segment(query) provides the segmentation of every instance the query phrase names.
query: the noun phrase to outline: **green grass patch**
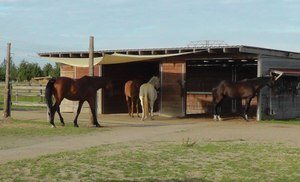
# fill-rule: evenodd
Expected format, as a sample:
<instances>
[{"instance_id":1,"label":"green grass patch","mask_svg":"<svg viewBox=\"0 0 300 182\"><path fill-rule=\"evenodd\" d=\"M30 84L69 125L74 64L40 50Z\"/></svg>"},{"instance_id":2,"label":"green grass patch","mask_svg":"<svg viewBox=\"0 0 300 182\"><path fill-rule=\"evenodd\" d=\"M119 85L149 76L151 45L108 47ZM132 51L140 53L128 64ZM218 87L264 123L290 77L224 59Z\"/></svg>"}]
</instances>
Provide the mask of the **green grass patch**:
<instances>
[{"instance_id":1,"label":"green grass patch","mask_svg":"<svg viewBox=\"0 0 300 182\"><path fill-rule=\"evenodd\" d=\"M29 136L45 136L56 135L63 136L61 135L82 134L97 130L97 128L93 128L83 127L75 128L72 123L66 123L66 124L65 128L59 125L61 124L57 123L58 127L56 128L51 128L49 122L43 121L34 121L18 120L14 120L10 123L7 123L3 125L4 126L0 128L0 137L11 136L16 136L20 137Z\"/></svg>"},{"instance_id":2,"label":"green grass patch","mask_svg":"<svg viewBox=\"0 0 300 182\"><path fill-rule=\"evenodd\" d=\"M0 165L0 181L33 181L43 179L43 181L106 181L172 181L278 181L300 181L300 149L287 147L282 145L257 144L242 142L228 142L198 143L191 146L185 143L153 142L154 143L132 144L124 144L104 145L75 152L67 152L44 156L34 159L16 161Z\"/></svg>"},{"instance_id":3,"label":"green grass patch","mask_svg":"<svg viewBox=\"0 0 300 182\"><path fill-rule=\"evenodd\" d=\"M13 120L12 122L1 124L0 131L0 149L6 149L29 145L45 141L53 140L57 137L71 137L99 131L99 130L103 131L107 131L107 129L103 129L87 127L83 125L78 128L74 128L73 123L66 123L66 127L62 127L58 122L57 124L57 128L51 128L51 126L48 122L44 121L35 121Z\"/></svg>"},{"instance_id":4,"label":"green grass patch","mask_svg":"<svg viewBox=\"0 0 300 182\"><path fill-rule=\"evenodd\" d=\"M258 122L265 123L272 123L283 124L287 124L300 125L300 119L293 119L289 120L266 120L260 121Z\"/></svg>"}]
</instances>

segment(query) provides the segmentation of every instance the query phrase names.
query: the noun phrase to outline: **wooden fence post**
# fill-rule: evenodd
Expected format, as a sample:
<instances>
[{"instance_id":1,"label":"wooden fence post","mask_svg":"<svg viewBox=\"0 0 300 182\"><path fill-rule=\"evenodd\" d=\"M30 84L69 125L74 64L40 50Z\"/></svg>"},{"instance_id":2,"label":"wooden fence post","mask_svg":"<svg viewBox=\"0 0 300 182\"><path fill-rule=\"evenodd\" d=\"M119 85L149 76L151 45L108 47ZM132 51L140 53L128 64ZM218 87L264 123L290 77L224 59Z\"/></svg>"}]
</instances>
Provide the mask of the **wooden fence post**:
<instances>
[{"instance_id":1,"label":"wooden fence post","mask_svg":"<svg viewBox=\"0 0 300 182\"><path fill-rule=\"evenodd\" d=\"M40 89L40 101L42 104L43 100L43 91L44 90ZM41 83L39 86L42 87Z\"/></svg>"},{"instance_id":2,"label":"wooden fence post","mask_svg":"<svg viewBox=\"0 0 300 182\"><path fill-rule=\"evenodd\" d=\"M4 97L4 102L3 115L4 119L9 119L7 118L11 117L11 93L10 76L10 65L11 47L11 43L8 43L7 46L7 50L6 67L6 75L5 80Z\"/></svg>"},{"instance_id":3,"label":"wooden fence post","mask_svg":"<svg viewBox=\"0 0 300 182\"><path fill-rule=\"evenodd\" d=\"M89 76L94 76L94 37L92 36L90 36L89 43ZM91 111L89 117L89 119L92 126L93 124L93 117ZM97 97L96 95L95 102L95 108L96 118L97 116Z\"/></svg>"}]
</instances>

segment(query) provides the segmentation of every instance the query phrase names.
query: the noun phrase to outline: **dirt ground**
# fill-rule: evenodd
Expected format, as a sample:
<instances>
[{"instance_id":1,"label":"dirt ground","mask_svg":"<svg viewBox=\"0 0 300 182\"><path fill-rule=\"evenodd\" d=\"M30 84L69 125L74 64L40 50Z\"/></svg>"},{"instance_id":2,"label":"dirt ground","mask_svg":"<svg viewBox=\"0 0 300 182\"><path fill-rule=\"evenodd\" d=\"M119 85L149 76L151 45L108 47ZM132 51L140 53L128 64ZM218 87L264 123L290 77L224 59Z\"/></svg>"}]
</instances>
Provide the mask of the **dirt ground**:
<instances>
[{"instance_id":1,"label":"dirt ground","mask_svg":"<svg viewBox=\"0 0 300 182\"><path fill-rule=\"evenodd\" d=\"M227 120L219 122L213 120L209 118L186 118L182 119L176 118L168 118L156 116L154 120L140 121L140 118L130 118L125 114L117 115L99 115L100 124L105 127L99 128L99 131L83 134L76 136L67 136L53 137L46 139L33 138L25 144L14 148L4 149L0 150L0 163L4 163L9 161L28 158L32 158L47 154L57 153L57 152L78 150L94 146L98 146L103 144L126 143L158 141L181 141L189 139L193 141L203 142L214 141L243 141L265 143L281 143L295 147L300 147L300 125L265 123L256 122L253 118L250 123L238 118L231 118ZM38 120L36 121L46 120L46 115L45 111L13 111L13 118L20 120ZM82 113L79 117L79 126L84 127L88 121L88 114ZM72 113L63 113L66 122L72 122L75 115ZM57 126L60 122L56 119Z\"/></svg>"}]
</instances>

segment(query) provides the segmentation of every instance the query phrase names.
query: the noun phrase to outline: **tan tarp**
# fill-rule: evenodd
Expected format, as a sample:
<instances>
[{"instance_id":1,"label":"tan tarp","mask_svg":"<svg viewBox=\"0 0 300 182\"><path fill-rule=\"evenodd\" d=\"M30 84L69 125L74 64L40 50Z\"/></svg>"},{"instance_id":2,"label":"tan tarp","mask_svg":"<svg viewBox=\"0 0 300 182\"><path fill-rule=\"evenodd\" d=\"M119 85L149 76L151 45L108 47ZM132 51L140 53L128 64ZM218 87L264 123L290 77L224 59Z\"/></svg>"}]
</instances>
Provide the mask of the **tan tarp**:
<instances>
[{"instance_id":1,"label":"tan tarp","mask_svg":"<svg viewBox=\"0 0 300 182\"><path fill-rule=\"evenodd\" d=\"M116 64L134 62L142 61L147 60L153 60L161 58L173 57L182 55L193 54L199 52L199 51L195 52L189 52L173 54L157 55L131 55L115 53L111 55L107 54L102 57L98 57L94 58L94 65L101 64ZM89 58L61 58L51 57L47 57L48 60L73 66L80 67L89 67Z\"/></svg>"},{"instance_id":2,"label":"tan tarp","mask_svg":"<svg viewBox=\"0 0 300 182\"><path fill-rule=\"evenodd\" d=\"M160 55L131 55L115 53L111 55L104 55L103 60L99 63L102 64L116 64L125 63L142 61L149 60L153 60L161 58L173 57L183 55L189 54L193 54L195 52L187 52L185 53L170 54Z\"/></svg>"},{"instance_id":3,"label":"tan tarp","mask_svg":"<svg viewBox=\"0 0 300 182\"><path fill-rule=\"evenodd\" d=\"M46 59L54 62L61 63L72 66L79 67L89 67L89 58L66 58L50 57L43 57ZM94 65L100 64L98 63L104 58L100 57L96 57L95 59L94 57Z\"/></svg>"}]
</instances>

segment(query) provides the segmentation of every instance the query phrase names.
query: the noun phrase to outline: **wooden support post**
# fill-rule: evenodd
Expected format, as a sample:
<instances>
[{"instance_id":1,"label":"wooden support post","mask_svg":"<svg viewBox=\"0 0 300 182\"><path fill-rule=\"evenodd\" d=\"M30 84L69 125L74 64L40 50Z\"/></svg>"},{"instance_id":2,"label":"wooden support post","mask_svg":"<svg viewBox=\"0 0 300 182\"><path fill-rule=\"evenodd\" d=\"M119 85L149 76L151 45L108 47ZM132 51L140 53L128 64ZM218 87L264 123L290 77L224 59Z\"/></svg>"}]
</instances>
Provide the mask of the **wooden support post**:
<instances>
[{"instance_id":1,"label":"wooden support post","mask_svg":"<svg viewBox=\"0 0 300 182\"><path fill-rule=\"evenodd\" d=\"M40 89L40 103L43 103L43 91L44 90ZM39 86L42 87L41 83Z\"/></svg>"},{"instance_id":2,"label":"wooden support post","mask_svg":"<svg viewBox=\"0 0 300 182\"><path fill-rule=\"evenodd\" d=\"M89 43L89 76L94 76L94 37L92 36L90 36Z\"/></svg>"},{"instance_id":3,"label":"wooden support post","mask_svg":"<svg viewBox=\"0 0 300 182\"><path fill-rule=\"evenodd\" d=\"M11 47L11 43L8 43L7 46L6 67L6 75L5 80L4 97L4 107L3 114L4 120L5 120L11 117L11 94L10 77L10 65Z\"/></svg>"},{"instance_id":4,"label":"wooden support post","mask_svg":"<svg viewBox=\"0 0 300 182\"><path fill-rule=\"evenodd\" d=\"M90 36L89 43L89 76L94 76L94 37L92 36ZM95 108L96 118L97 116L97 96L96 94L95 103ZM93 117L91 111L90 114L90 122L93 126Z\"/></svg>"}]
</instances>

